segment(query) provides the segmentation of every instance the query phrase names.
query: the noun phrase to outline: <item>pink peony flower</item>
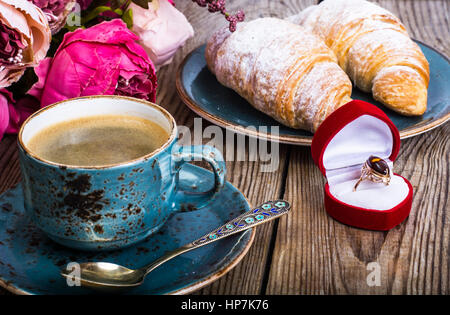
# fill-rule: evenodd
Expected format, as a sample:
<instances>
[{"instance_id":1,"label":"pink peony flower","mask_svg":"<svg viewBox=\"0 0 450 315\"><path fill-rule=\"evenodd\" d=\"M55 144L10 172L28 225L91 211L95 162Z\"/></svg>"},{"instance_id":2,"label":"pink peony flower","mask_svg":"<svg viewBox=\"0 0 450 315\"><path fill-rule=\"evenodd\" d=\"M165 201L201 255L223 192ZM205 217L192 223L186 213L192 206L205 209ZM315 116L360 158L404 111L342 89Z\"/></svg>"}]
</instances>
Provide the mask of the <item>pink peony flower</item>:
<instances>
[{"instance_id":1,"label":"pink peony flower","mask_svg":"<svg viewBox=\"0 0 450 315\"><path fill-rule=\"evenodd\" d=\"M46 55L50 45L51 35L47 19L43 12L37 7L26 0L0 0L0 88L6 87L19 80L26 68L37 65Z\"/></svg>"},{"instance_id":2,"label":"pink peony flower","mask_svg":"<svg viewBox=\"0 0 450 315\"><path fill-rule=\"evenodd\" d=\"M13 99L12 93L5 89L0 89L0 141L5 133L17 133L19 130L22 124L32 113L36 111L40 107L36 103L33 98L29 97L25 97L17 102Z\"/></svg>"},{"instance_id":3,"label":"pink peony flower","mask_svg":"<svg viewBox=\"0 0 450 315\"><path fill-rule=\"evenodd\" d=\"M122 20L117 19L101 23L87 29L78 29L73 32L65 34L63 41L53 57L44 59L35 70L39 81L30 89L29 94L40 100L41 107L69 98L92 95L110 95L114 94L131 96L155 102L157 84L154 66L142 47L134 41L139 38L130 31Z\"/></svg>"},{"instance_id":4,"label":"pink peony flower","mask_svg":"<svg viewBox=\"0 0 450 315\"><path fill-rule=\"evenodd\" d=\"M29 0L43 11L46 16L47 17L52 34L56 34L64 25L66 21L67 17L74 7L76 3L76 0Z\"/></svg>"},{"instance_id":5,"label":"pink peony flower","mask_svg":"<svg viewBox=\"0 0 450 315\"><path fill-rule=\"evenodd\" d=\"M9 125L10 117L10 107L12 107L14 103L14 101L12 95L8 90L4 89L0 89L0 140L2 139Z\"/></svg>"},{"instance_id":6,"label":"pink peony flower","mask_svg":"<svg viewBox=\"0 0 450 315\"><path fill-rule=\"evenodd\" d=\"M10 107L10 120L8 128L6 129L6 133L17 133L25 120L32 114L36 111L40 109L39 102L33 96L25 95L17 101L13 103L9 103L15 105Z\"/></svg>"},{"instance_id":7,"label":"pink peony flower","mask_svg":"<svg viewBox=\"0 0 450 315\"><path fill-rule=\"evenodd\" d=\"M184 45L185 41L194 35L194 30L184 15L179 11L167 0L149 2L149 9L145 9L133 3L128 7L131 8L133 13L133 26L132 31L140 37L139 43L142 45L157 68L169 63L172 61L173 56L180 47Z\"/></svg>"}]
</instances>

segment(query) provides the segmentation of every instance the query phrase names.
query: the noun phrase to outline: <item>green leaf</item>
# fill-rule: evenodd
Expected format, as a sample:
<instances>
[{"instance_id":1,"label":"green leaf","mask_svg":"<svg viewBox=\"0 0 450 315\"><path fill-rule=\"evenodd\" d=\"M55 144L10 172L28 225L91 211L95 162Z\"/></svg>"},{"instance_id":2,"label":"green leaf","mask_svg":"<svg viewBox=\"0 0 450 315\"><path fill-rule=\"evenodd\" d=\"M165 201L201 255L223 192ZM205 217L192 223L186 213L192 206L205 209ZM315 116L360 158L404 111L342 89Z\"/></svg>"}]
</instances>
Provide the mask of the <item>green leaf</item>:
<instances>
[{"instance_id":1,"label":"green leaf","mask_svg":"<svg viewBox=\"0 0 450 315\"><path fill-rule=\"evenodd\" d=\"M143 8L148 9L149 7L148 3L153 1L151 0L133 0L131 1L138 5L142 7Z\"/></svg>"},{"instance_id":2,"label":"green leaf","mask_svg":"<svg viewBox=\"0 0 450 315\"><path fill-rule=\"evenodd\" d=\"M119 8L117 9L115 9L114 12L115 13L119 15L120 16L124 15L123 14L123 10Z\"/></svg>"},{"instance_id":3,"label":"green leaf","mask_svg":"<svg viewBox=\"0 0 450 315\"><path fill-rule=\"evenodd\" d=\"M86 27L82 26L70 26L66 24L64 27L66 29L70 32L74 31L79 28L83 28L83 29Z\"/></svg>"},{"instance_id":4,"label":"green leaf","mask_svg":"<svg viewBox=\"0 0 450 315\"><path fill-rule=\"evenodd\" d=\"M130 30L133 26L133 14L132 9L129 9L125 11L126 12L122 15L122 19L126 24L127 26Z\"/></svg>"}]
</instances>

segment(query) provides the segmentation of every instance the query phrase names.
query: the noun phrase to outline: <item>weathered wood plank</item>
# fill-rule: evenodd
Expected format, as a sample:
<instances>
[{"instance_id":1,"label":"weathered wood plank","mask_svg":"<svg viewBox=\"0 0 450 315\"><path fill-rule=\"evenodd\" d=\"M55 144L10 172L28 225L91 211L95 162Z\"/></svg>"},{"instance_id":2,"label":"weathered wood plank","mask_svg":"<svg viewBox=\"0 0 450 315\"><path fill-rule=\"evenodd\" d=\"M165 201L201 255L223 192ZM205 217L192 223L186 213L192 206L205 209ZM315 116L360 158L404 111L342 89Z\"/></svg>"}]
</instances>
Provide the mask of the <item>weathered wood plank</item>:
<instances>
[{"instance_id":1,"label":"weathered wood plank","mask_svg":"<svg viewBox=\"0 0 450 315\"><path fill-rule=\"evenodd\" d=\"M322 204L324 179L312 162L309 149L281 145L280 150L281 162L277 171L273 173L259 173L261 163L248 161L248 149L245 153L245 161L237 162L227 161L228 180L241 190L249 199L252 204L280 196L286 190L284 197L293 202L293 213L277 222L258 227L254 245L242 262L222 278L197 292L199 294L249 294L266 293L277 294L324 293L449 293L449 219L445 212L448 208L449 148L448 135L450 131L448 125L429 133L402 142L402 150L396 165L396 170L410 180L416 190L412 213L406 222L388 233L364 231L342 225L327 216ZM167 109L175 116L177 123L192 128L195 116L179 99L175 90L175 77L177 68L186 54L206 41L210 33L228 23L218 14L212 14L188 1L176 1L177 8L185 14L194 27L196 34L176 55L172 64L161 69L158 75L159 86L157 102ZM413 36L450 55L448 16L449 4L446 0L408 0L404 1L378 0L380 4L398 15L404 22ZM244 8L248 19L264 16L286 17L316 2L312 0L268 1L228 0L229 11ZM15 138L9 136L0 141L0 193L20 181ZM369 288L366 283L367 263L377 261L380 265L382 274L381 287ZM270 245L277 230L273 253ZM204 120L203 128L210 125ZM210 139L202 139L203 144Z\"/></svg>"},{"instance_id":2,"label":"weathered wood plank","mask_svg":"<svg viewBox=\"0 0 450 315\"><path fill-rule=\"evenodd\" d=\"M213 31L228 24L221 14L210 14L205 8L201 8L189 1L179 1L175 4L187 17L192 24L196 32L195 37L189 40L186 44L176 55L172 63L158 71L158 84L157 103L164 107L173 114L178 124L188 127L193 131L195 114L188 109L181 101L176 93L175 82L176 71L183 58L193 49L204 43ZM199 291L200 294L216 294L220 293L229 294L256 294L261 292L261 284L266 273L266 264L269 253L269 246L274 227L272 222L257 229L255 242L242 263L238 264L232 271L213 284ZM284 184L283 170L287 165L284 159L281 160L278 169L271 173L260 173L260 163L256 161L249 161L248 149L238 152L244 156L243 161L227 161L228 174L227 179L244 193L253 205L265 200L279 198ZM15 146L15 137L6 137L0 144L0 190L2 191L16 184L20 179L20 174ZM258 2L256 6L253 1L229 1L229 10L235 10L241 7L246 9L246 12L250 18L255 18L260 15L276 15L280 12L286 12L285 5L278 3L274 4L267 0ZM224 153L229 154L228 149L235 158L238 153L237 148L232 153L226 144L223 148ZM287 146L280 146L281 156L286 157ZM202 120L203 129L209 126L209 122ZM203 143L209 142L209 139L201 139ZM226 130L222 129L224 135Z\"/></svg>"},{"instance_id":3,"label":"weathered wood plank","mask_svg":"<svg viewBox=\"0 0 450 315\"><path fill-rule=\"evenodd\" d=\"M293 212L287 217L280 219L267 293L274 294L448 294L450 281L449 272L449 248L450 220L447 214L449 207L449 136L450 128L448 124L425 135L411 139L402 142L402 151L395 166L396 171L410 180L414 188L414 199L411 214L404 223L388 232L366 231L346 226L335 221L327 215L323 207L323 186L325 182L321 174L313 164L309 151L304 149L293 150L289 166L285 199L293 201ZM367 270L370 262L378 262L381 273L381 287L369 287L366 280L371 270Z\"/></svg>"},{"instance_id":4,"label":"weathered wood plank","mask_svg":"<svg viewBox=\"0 0 450 315\"><path fill-rule=\"evenodd\" d=\"M254 244L244 259L233 270L217 281L197 292L199 294L257 294L262 292L267 270L266 263L271 254L269 247L275 226L272 222L257 228ZM270 173L259 173L260 161L248 161L248 149L241 153L245 153L245 161L239 162L227 162L228 174L228 180L242 191L248 198L253 205L269 199L279 198L284 185L283 170L287 166L285 162L288 151L288 147L283 144L280 148L281 161L277 171ZM188 1L177 1L177 6L188 18L196 32L195 38L190 40L183 49L182 53L177 55L176 61L164 70L165 72L163 80L168 80L168 90L174 81L174 73L182 59L188 52L206 42L209 36L216 30L227 25L222 15L209 13L205 8L201 8ZM305 6L297 1L227 1L227 6L231 12L240 8L244 9L248 20L263 16L276 16L283 17L292 14ZM178 105L168 105L169 110L173 109L178 123L182 123L190 127L194 126L191 120L195 117L176 96L173 101ZM172 93L166 90L162 93L164 98ZM167 79L166 75L170 75L171 79ZM207 122L203 121L203 125L207 126ZM224 145L224 151L228 148Z\"/></svg>"},{"instance_id":5,"label":"weathered wood plank","mask_svg":"<svg viewBox=\"0 0 450 315\"><path fill-rule=\"evenodd\" d=\"M404 223L388 232L365 231L340 224L329 217L323 208L323 187L326 181L313 163L308 149L300 148L292 149L288 172L285 198L292 201L294 210L289 216L281 218L277 233L267 293L274 294L449 294L449 250L450 220L447 213L449 209L449 139L450 125L446 125L428 133L403 141L401 151L395 165L395 170L410 180L414 188L414 199L411 214ZM376 1L399 16L407 26L412 36L450 55L448 35L448 1L399 1L381 0ZM381 274L380 286L368 286L367 279L371 271L371 262L378 262Z\"/></svg>"},{"instance_id":6,"label":"weathered wood plank","mask_svg":"<svg viewBox=\"0 0 450 315\"><path fill-rule=\"evenodd\" d=\"M17 142L17 137L13 135L6 135L0 142L0 193L1 193L17 184L19 182L21 177L19 167L18 161Z\"/></svg>"}]
</instances>

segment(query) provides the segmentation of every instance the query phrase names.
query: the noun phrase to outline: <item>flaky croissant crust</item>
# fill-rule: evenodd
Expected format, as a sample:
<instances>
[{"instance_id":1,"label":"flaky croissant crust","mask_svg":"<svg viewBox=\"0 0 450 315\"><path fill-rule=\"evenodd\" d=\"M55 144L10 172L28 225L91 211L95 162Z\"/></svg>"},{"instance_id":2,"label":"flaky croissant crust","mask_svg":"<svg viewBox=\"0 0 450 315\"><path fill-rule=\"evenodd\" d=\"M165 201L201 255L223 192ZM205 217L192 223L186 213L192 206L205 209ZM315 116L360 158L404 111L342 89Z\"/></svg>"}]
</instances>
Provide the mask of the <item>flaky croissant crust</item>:
<instances>
[{"instance_id":1,"label":"flaky croissant crust","mask_svg":"<svg viewBox=\"0 0 450 315\"><path fill-rule=\"evenodd\" d=\"M404 26L397 17L388 11L372 3L362 0L325 0L321 4L312 6L306 9L299 14L288 19L293 22L301 25L321 37L334 52L341 67L361 90L372 93L374 98L394 110L405 115L420 115L425 112L427 104L427 90L429 82L429 66L425 57L417 44L411 40Z\"/></svg>"},{"instance_id":2,"label":"flaky croissant crust","mask_svg":"<svg viewBox=\"0 0 450 315\"><path fill-rule=\"evenodd\" d=\"M216 76L220 83L236 91L257 109L271 116L283 124L293 128L304 129L314 132L325 118L338 107L350 101L351 89L351 83L347 76L339 67L334 53L324 44L320 38L299 26L283 20L274 18L262 18L246 23L242 23L233 34L224 29L214 33L207 43L205 57L209 68Z\"/></svg>"}]
</instances>

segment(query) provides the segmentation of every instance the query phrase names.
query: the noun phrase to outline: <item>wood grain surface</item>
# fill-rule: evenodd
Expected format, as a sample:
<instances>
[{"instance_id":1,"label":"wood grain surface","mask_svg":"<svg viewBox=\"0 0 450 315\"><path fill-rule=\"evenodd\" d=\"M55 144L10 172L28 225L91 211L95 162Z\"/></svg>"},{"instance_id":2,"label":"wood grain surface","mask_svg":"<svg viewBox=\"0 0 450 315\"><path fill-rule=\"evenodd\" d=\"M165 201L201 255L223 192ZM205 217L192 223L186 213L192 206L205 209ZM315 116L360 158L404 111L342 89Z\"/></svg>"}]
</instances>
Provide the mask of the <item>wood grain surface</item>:
<instances>
[{"instance_id":1,"label":"wood grain surface","mask_svg":"<svg viewBox=\"0 0 450 315\"><path fill-rule=\"evenodd\" d=\"M289 215L271 223L258 227L255 241L247 255L235 268L215 282L197 291L196 294L449 294L450 288L450 239L449 189L450 127L448 123L425 134L403 141L400 154L395 164L395 171L409 180L414 188L414 198L411 214L405 222L388 232L366 231L346 226L335 221L327 215L323 206L323 194L324 178L312 161L309 148L280 145L280 163L277 171L268 173L260 172L261 161L250 161L248 152L243 152L245 161L227 162L228 173L227 179L244 193L253 205L268 199L284 198L292 202L292 210ZM175 75L179 64L190 51L205 42L210 34L227 23L221 15L213 14L189 1L178 0L175 6L185 14L193 26L196 33L176 55L173 62L158 72L159 84L157 102L173 114L178 124L193 127L195 115L180 101L175 88ZM449 0L380 0L375 1L395 14L403 21L412 36L450 56ZM296 13L317 1L310 0L258 0L227 0L229 10L244 9L248 20L265 16L285 17ZM15 136L6 136L0 143L0 193L18 183L20 178ZM371 287L366 280L375 266L381 273L380 283ZM210 124L203 120L203 128ZM1 288L0 294L9 294Z\"/></svg>"}]
</instances>

